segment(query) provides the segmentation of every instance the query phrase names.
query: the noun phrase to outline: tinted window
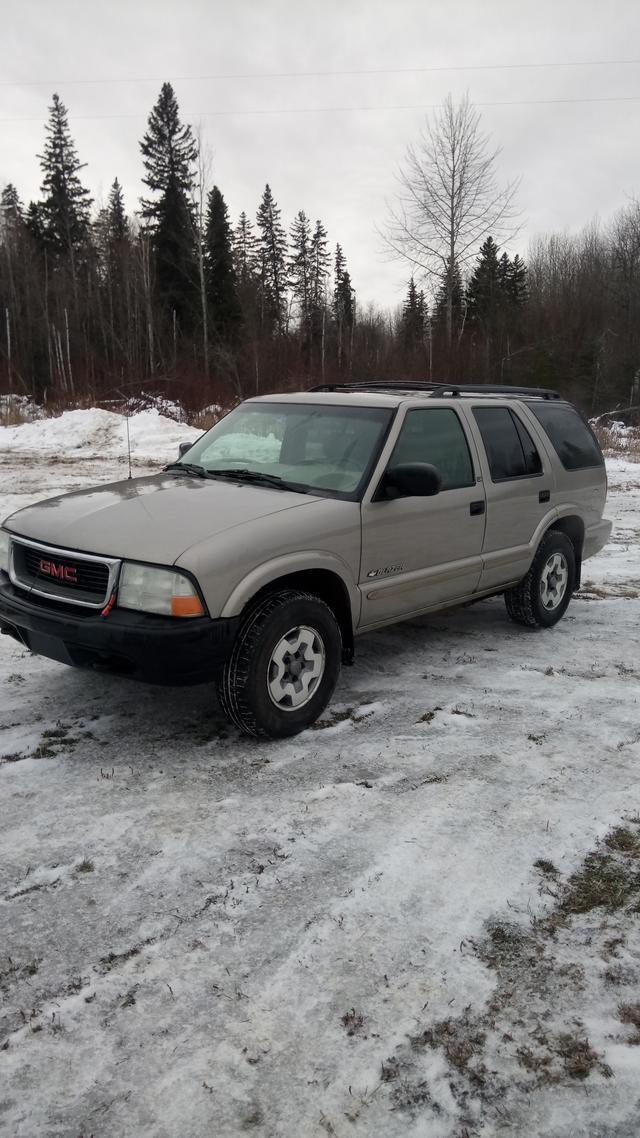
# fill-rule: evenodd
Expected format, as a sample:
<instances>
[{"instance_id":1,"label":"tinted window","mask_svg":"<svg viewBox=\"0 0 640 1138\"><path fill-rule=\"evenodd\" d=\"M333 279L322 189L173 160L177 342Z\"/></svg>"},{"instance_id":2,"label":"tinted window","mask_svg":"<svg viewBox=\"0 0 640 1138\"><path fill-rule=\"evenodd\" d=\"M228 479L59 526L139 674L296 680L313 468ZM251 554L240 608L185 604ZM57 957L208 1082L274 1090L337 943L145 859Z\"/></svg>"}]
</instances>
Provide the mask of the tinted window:
<instances>
[{"instance_id":1,"label":"tinted window","mask_svg":"<svg viewBox=\"0 0 640 1138\"><path fill-rule=\"evenodd\" d=\"M542 464L533 440L519 418L509 408L495 407L474 408L474 415L481 433L489 463L492 481L496 482L540 474L542 470Z\"/></svg>"},{"instance_id":2,"label":"tinted window","mask_svg":"<svg viewBox=\"0 0 640 1138\"><path fill-rule=\"evenodd\" d=\"M421 462L433 464L442 475L442 490L474 485L475 478L470 454L464 431L456 413L446 408L410 410L406 416L390 462L390 466L406 463Z\"/></svg>"},{"instance_id":3,"label":"tinted window","mask_svg":"<svg viewBox=\"0 0 640 1138\"><path fill-rule=\"evenodd\" d=\"M575 470L602 465L603 459L597 440L578 412L569 406L550 403L531 404L529 408L543 426L565 469Z\"/></svg>"}]
</instances>

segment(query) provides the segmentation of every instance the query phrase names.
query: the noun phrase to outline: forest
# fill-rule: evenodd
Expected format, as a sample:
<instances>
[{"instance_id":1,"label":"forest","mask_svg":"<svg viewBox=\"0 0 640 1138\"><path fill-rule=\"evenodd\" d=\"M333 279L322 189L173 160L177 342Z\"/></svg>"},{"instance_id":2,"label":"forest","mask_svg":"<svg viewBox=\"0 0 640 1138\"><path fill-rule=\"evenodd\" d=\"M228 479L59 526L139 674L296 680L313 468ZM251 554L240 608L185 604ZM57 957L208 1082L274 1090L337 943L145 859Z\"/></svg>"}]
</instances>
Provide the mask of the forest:
<instances>
[{"instance_id":1,"label":"forest","mask_svg":"<svg viewBox=\"0 0 640 1138\"><path fill-rule=\"evenodd\" d=\"M590 222L578 234L544 234L532 240L526 258L510 254L500 226L500 211L485 211L459 258L453 239L427 267L405 247L407 290L394 312L360 303L343 246L302 209L286 224L268 182L255 211L232 220L221 188L211 184L193 127L182 121L173 86L165 82L150 115L139 147L146 195L129 216L121 183L114 177L105 207L96 210L82 177L83 166L71 135L66 106L53 94L40 162L42 173L40 199L25 204L16 185L5 184L0 198L0 391L28 396L53 409L79 402L102 403L145 391L164 394L192 411L269 391L372 379L489 382L552 387L574 400L590 415L640 405L640 201L629 198L607 223ZM466 124L472 135L478 124L467 108Z\"/></svg>"}]
</instances>

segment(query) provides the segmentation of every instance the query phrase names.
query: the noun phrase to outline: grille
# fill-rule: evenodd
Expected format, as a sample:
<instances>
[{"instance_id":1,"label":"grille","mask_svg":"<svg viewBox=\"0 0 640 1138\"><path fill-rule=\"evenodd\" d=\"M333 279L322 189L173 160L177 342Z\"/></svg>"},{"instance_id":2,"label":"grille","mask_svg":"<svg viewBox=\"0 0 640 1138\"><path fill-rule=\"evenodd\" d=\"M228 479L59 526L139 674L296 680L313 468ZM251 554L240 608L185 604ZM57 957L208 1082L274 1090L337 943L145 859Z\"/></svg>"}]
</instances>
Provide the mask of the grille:
<instances>
[{"instance_id":1,"label":"grille","mask_svg":"<svg viewBox=\"0 0 640 1138\"><path fill-rule=\"evenodd\" d=\"M104 605L108 597L110 573L109 564L98 560L86 560L52 550L23 545L13 541L13 568L16 584L62 600L96 606Z\"/></svg>"}]
</instances>

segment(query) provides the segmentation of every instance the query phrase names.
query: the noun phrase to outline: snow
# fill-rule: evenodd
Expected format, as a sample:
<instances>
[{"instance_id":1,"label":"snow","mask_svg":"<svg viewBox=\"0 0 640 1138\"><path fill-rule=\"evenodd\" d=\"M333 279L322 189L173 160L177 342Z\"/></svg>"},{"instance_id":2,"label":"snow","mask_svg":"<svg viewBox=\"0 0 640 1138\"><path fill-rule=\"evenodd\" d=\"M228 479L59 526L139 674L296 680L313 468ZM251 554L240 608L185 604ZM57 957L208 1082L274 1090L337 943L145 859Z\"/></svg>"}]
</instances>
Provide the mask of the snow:
<instances>
[{"instance_id":1,"label":"snow","mask_svg":"<svg viewBox=\"0 0 640 1138\"><path fill-rule=\"evenodd\" d=\"M127 418L115 412L94 408L66 411L58 417L25 423L12 427L0 427L0 454L37 455L56 455L63 461L75 452L82 452L82 458L109 458L127 462ZM201 431L163 416L155 407L131 415L128 420L132 457L133 461L170 460L176 457L175 452L180 442L192 442L201 435Z\"/></svg>"},{"instance_id":2,"label":"snow","mask_svg":"<svg viewBox=\"0 0 640 1138\"><path fill-rule=\"evenodd\" d=\"M637 816L640 739L640 464L620 458L608 462L613 541L585 567L585 587L555 630L533 634L507 622L501 599L397 626L359 641L355 668L345 670L334 699L317 727L290 741L264 745L243 738L223 720L210 688L163 689L73 670L27 653L11 640L0 642L0 783L3 801L0 864L0 1134L13 1138L152 1138L323 1137L446 1138L499 1134L565 1138L636 1135L640 1049L619 1017L619 1006L640 1003L640 946L638 913L598 909L575 916L547 935L543 921L557 911L557 892L611 828ZM122 476L122 419L107 412L87 411L0 431L1 515L52 493ZM150 411L131 418L136 473L169 460L190 431ZM585 1079L568 1076L556 1042L570 1034L588 1039L599 1060ZM514 952L488 965L486 944L496 926L513 936ZM554 863L558 878L547 879L533 864L540 858Z\"/></svg>"}]
</instances>

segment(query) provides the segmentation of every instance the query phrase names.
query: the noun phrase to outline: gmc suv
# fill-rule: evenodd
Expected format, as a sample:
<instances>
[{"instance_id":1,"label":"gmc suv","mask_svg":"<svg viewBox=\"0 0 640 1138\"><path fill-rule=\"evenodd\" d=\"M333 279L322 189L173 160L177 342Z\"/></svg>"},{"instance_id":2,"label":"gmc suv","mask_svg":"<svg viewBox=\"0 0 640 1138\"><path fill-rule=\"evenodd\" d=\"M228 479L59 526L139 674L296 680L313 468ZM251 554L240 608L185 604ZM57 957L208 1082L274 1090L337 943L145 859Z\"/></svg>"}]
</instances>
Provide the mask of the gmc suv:
<instances>
[{"instance_id":1,"label":"gmc suv","mask_svg":"<svg viewBox=\"0 0 640 1138\"><path fill-rule=\"evenodd\" d=\"M548 628L561 619L579 582L582 562L606 545L612 526L603 516L607 487L603 458L594 435L575 407L546 389L390 382L323 387L297 393L254 397L236 407L159 473L54 497L12 514L0 530L0 628L33 651L65 663L111 670L149 681L174 684L215 680L223 710L246 733L276 738L293 735L309 726L325 708L336 686L342 663L353 661L355 636L395 622L502 593L510 618L524 625Z\"/></svg>"}]
</instances>

